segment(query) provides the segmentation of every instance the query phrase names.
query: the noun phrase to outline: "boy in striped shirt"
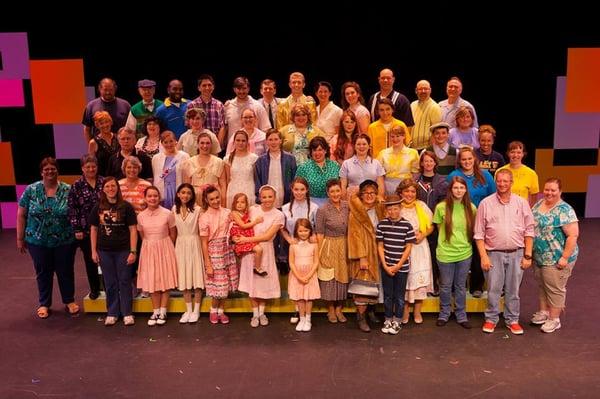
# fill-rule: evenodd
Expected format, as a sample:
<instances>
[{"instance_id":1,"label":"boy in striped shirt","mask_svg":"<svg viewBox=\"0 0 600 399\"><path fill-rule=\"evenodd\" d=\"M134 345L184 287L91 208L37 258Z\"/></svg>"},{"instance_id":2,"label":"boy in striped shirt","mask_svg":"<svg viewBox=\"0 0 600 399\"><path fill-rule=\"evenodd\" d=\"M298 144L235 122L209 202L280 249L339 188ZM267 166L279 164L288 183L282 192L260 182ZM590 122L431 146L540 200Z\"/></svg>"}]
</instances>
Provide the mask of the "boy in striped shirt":
<instances>
[{"instance_id":1,"label":"boy in striped shirt","mask_svg":"<svg viewBox=\"0 0 600 399\"><path fill-rule=\"evenodd\" d=\"M382 281L384 296L385 321L381 332L394 335L400 332L403 313L405 292L410 262L409 257L412 246L416 241L415 233L410 223L405 219L401 217L401 198L395 194L387 197L385 204L388 217L379 222L376 229L376 239L378 243L378 253L382 266Z\"/></svg>"}]
</instances>

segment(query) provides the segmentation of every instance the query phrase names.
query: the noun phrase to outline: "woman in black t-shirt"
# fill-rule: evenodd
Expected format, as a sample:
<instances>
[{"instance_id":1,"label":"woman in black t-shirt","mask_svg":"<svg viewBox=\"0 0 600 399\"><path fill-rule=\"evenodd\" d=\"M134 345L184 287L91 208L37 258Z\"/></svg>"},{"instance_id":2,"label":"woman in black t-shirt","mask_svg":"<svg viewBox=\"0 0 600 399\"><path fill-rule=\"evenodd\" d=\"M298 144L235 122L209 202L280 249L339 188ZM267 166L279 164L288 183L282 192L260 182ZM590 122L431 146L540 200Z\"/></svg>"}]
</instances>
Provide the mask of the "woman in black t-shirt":
<instances>
[{"instance_id":1,"label":"woman in black t-shirt","mask_svg":"<svg viewBox=\"0 0 600 399\"><path fill-rule=\"evenodd\" d=\"M92 259L100 265L104 278L108 313L105 322L106 327L114 325L121 313L125 325L134 325L134 320L132 313L132 293L131 289L132 267L136 259L137 232L136 227L137 221L135 212L130 204L123 200L118 182L114 177L107 177L104 181L100 195L100 202L91 210L89 223L91 227L90 234L92 254Z\"/></svg>"}]
</instances>

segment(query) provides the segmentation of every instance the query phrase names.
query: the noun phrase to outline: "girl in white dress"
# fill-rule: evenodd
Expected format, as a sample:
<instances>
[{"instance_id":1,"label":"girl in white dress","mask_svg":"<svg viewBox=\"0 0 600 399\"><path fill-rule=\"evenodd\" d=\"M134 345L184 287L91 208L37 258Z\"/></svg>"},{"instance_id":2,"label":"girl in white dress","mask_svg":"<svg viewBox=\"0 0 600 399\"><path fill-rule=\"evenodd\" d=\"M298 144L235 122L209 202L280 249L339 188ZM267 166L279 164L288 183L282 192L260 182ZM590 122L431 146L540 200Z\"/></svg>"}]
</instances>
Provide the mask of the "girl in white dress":
<instances>
[{"instance_id":1,"label":"girl in white dress","mask_svg":"<svg viewBox=\"0 0 600 399\"><path fill-rule=\"evenodd\" d=\"M202 289L204 289L204 268L199 231L199 218L202 210L196 203L194 187L187 183L183 183L177 188L175 203L172 210L177 230L177 236L175 248L178 270L178 289L183 292L186 311L180 319L179 323L196 323L200 316L200 310L202 298ZM195 297L192 305L192 295Z\"/></svg>"},{"instance_id":2,"label":"girl in white dress","mask_svg":"<svg viewBox=\"0 0 600 399\"><path fill-rule=\"evenodd\" d=\"M258 158L256 154L250 152L249 148L248 135L244 130L238 130L233 137L234 149L225 159L225 168L227 185L226 204L228 208L232 209L233 197L238 193L245 193L249 201L248 207L254 205L255 201L254 165Z\"/></svg>"},{"instance_id":3,"label":"girl in white dress","mask_svg":"<svg viewBox=\"0 0 600 399\"><path fill-rule=\"evenodd\" d=\"M427 296L427 292L433 292L433 280L431 255L427 238L434 230L432 219L432 213L426 203L417 199L417 183L412 179L405 179L398 184L397 192L402 196L402 201L401 216L411 223L416 236L416 242L412 247L410 258L411 265L407 279L405 298L405 305L402 323L407 324L409 320L409 305L414 304L413 315L416 324L421 324L423 320L421 313L421 309L423 301Z\"/></svg>"}]
</instances>

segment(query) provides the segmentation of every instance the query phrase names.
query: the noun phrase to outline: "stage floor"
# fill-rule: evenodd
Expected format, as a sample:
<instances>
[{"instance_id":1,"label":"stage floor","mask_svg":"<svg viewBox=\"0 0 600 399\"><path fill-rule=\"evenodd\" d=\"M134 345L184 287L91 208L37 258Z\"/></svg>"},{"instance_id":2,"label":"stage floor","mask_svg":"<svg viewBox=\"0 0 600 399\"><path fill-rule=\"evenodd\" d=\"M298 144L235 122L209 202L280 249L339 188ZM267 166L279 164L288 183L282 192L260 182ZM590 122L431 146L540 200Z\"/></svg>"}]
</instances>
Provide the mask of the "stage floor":
<instances>
[{"instance_id":1,"label":"stage floor","mask_svg":"<svg viewBox=\"0 0 600 399\"><path fill-rule=\"evenodd\" d=\"M525 275L521 290L521 320L526 334L514 337L500 322L494 334L481 333L483 314L469 313L473 329L467 331L452 321L445 327L435 327L435 314L426 314L423 325L408 324L396 337L374 330L368 335L357 330L352 316L346 324L329 324L323 314L313 315L313 330L309 333L297 333L289 322L289 314L271 315L269 326L251 329L248 314L232 314L230 325L210 325L205 312L197 325L179 325L175 314L164 327L147 327L147 314L138 315L136 326L126 327L120 322L112 328L103 327L103 314L83 314L71 318L62 309L56 284L53 313L48 320L39 320L35 315L37 293L31 258L16 252L14 231L0 232L0 291L6 305L0 313L0 376L0 398L34 398L38 397L81 398L113 397L118 398L199 397L222 398L287 398L388 398L408 396L419 398L462 398L563 397L596 398L600 389L600 344L597 338L600 318L600 274L596 268L600 254L600 219L581 221L580 257L568 285L568 308L561 318L562 328L552 334L541 333L537 327L527 324L530 315L536 310L537 290L531 269ZM81 302L88 290L83 264L78 253L76 268L77 301Z\"/></svg>"}]
</instances>

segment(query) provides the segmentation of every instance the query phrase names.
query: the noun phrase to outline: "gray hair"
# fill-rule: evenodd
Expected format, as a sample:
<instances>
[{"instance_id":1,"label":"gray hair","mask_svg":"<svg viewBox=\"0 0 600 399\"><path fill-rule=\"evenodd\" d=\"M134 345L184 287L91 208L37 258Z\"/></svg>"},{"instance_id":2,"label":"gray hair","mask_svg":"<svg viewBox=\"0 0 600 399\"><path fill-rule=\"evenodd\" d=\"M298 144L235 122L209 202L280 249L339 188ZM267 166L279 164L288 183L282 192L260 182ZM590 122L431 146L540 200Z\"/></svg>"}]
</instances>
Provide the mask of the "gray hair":
<instances>
[{"instance_id":1,"label":"gray hair","mask_svg":"<svg viewBox=\"0 0 600 399\"><path fill-rule=\"evenodd\" d=\"M142 164L138 157L134 156L126 156L123 161L122 164L121 169L124 175L125 173L126 167L128 163L130 163L134 166L138 167L139 171L138 174L141 173L142 169Z\"/></svg>"}]
</instances>

